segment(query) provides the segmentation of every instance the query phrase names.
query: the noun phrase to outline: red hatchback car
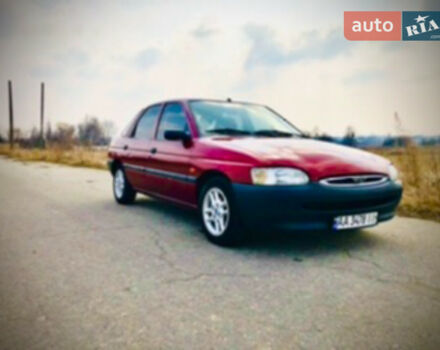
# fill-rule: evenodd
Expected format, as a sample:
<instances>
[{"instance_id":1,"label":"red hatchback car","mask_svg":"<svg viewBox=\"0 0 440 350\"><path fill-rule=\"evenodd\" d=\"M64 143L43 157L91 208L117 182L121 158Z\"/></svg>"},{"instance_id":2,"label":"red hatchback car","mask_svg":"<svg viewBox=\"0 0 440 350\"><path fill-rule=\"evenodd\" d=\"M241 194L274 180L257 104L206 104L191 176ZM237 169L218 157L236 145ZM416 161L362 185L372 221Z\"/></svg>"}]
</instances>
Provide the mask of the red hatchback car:
<instances>
[{"instance_id":1,"label":"red hatchback car","mask_svg":"<svg viewBox=\"0 0 440 350\"><path fill-rule=\"evenodd\" d=\"M364 151L325 142L308 139L295 127L273 110L263 105L228 101L187 99L168 101L154 104L140 111L131 123L120 136L112 141L109 150L109 167L113 177L113 190L116 201L122 204L133 203L137 192L169 201L182 206L199 210L201 221L207 237L211 242L222 245L232 245L241 242L252 228L268 227L297 230L341 230L372 226L393 217L402 195L402 187L396 170L386 159Z\"/></svg>"}]
</instances>

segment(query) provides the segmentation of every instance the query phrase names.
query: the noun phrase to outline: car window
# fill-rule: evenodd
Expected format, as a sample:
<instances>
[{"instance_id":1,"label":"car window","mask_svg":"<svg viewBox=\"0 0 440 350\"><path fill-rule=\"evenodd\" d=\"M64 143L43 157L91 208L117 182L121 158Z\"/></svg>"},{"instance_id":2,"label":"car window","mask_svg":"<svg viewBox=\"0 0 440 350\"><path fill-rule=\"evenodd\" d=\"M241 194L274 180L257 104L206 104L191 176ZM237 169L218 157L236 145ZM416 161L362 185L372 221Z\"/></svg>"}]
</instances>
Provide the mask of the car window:
<instances>
[{"instance_id":1,"label":"car window","mask_svg":"<svg viewBox=\"0 0 440 350\"><path fill-rule=\"evenodd\" d=\"M180 103L170 103L172 104L167 104L164 110L160 121L157 138L160 140L164 140L165 139L164 135L165 131L171 130L176 131L182 131L189 134L189 128L183 107Z\"/></svg>"},{"instance_id":2,"label":"car window","mask_svg":"<svg viewBox=\"0 0 440 350\"><path fill-rule=\"evenodd\" d=\"M290 135L301 135L301 132L277 114L265 106L250 104L227 102L197 101L191 101L190 106L192 111L201 136L207 136L218 133L223 133L257 135L260 133L266 135L271 132L275 135L279 135L284 133Z\"/></svg>"},{"instance_id":3,"label":"car window","mask_svg":"<svg viewBox=\"0 0 440 350\"><path fill-rule=\"evenodd\" d=\"M133 137L137 139L143 139L148 140L153 138L155 125L156 125L156 121L160 111L160 105L156 105L158 106L153 106L147 109L139 120L137 124L134 132Z\"/></svg>"}]
</instances>

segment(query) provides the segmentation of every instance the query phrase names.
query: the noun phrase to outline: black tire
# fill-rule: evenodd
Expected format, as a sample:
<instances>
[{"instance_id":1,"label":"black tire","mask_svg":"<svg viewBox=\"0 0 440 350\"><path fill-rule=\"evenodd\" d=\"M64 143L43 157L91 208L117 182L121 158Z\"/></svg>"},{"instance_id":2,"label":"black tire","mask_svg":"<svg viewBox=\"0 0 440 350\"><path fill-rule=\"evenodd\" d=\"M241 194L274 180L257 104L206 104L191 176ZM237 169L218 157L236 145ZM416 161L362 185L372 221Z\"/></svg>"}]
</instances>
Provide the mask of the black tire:
<instances>
[{"instance_id":1,"label":"black tire","mask_svg":"<svg viewBox=\"0 0 440 350\"><path fill-rule=\"evenodd\" d=\"M220 246L237 246L242 244L245 242L248 235L241 224L238 210L234 198L232 188L228 180L219 176L220 177L214 177L208 180L203 186L200 192L198 200L199 214L204 233L208 240L213 243ZM214 235L209 228L209 223L205 222L204 214L203 211L205 198L212 189L219 189L223 193L229 207L229 218L223 232L218 235Z\"/></svg>"},{"instance_id":2,"label":"black tire","mask_svg":"<svg viewBox=\"0 0 440 350\"><path fill-rule=\"evenodd\" d=\"M136 196L136 192L128 181L123 168L119 166L115 171L113 178L113 191L114 197L117 203L122 204L130 204L134 202ZM122 176L122 188L116 189L117 182L121 180L118 176Z\"/></svg>"}]
</instances>

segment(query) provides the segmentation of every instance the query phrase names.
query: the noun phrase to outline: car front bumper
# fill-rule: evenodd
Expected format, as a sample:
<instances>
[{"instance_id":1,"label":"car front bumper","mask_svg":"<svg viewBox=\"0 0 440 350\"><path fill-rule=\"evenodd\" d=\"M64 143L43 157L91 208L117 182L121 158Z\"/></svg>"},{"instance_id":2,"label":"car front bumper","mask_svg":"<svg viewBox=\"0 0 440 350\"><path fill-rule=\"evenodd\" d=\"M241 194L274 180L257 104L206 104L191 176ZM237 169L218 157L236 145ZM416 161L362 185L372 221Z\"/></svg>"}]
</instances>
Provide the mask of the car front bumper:
<instances>
[{"instance_id":1,"label":"car front bumper","mask_svg":"<svg viewBox=\"0 0 440 350\"><path fill-rule=\"evenodd\" d=\"M380 184L352 187L332 187L317 183L311 183L299 186L262 186L239 184L232 184L236 201L241 219L246 227L254 229L271 227L290 230L332 230L335 217L343 215L358 214L372 212L378 212L378 222L386 221L393 217L402 195L402 186L391 181Z\"/></svg>"}]
</instances>

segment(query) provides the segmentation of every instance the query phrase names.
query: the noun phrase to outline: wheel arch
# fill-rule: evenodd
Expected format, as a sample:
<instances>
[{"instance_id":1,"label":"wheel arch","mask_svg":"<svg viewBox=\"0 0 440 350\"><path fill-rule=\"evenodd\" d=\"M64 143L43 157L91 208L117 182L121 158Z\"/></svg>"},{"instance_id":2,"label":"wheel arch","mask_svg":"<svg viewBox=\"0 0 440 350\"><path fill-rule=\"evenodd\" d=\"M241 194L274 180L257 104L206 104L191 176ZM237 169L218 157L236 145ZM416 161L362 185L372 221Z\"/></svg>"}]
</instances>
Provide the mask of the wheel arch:
<instances>
[{"instance_id":1,"label":"wheel arch","mask_svg":"<svg viewBox=\"0 0 440 350\"><path fill-rule=\"evenodd\" d=\"M204 185L205 184L211 179L216 177L220 177L225 179L230 183L231 181L229 177L224 173L218 170L209 170L205 172L202 175L197 178L196 183L197 198L199 198L200 193Z\"/></svg>"},{"instance_id":2,"label":"wheel arch","mask_svg":"<svg viewBox=\"0 0 440 350\"><path fill-rule=\"evenodd\" d=\"M110 162L110 171L113 176L118 168L122 168L122 162L120 160L116 159L115 159Z\"/></svg>"}]
</instances>

